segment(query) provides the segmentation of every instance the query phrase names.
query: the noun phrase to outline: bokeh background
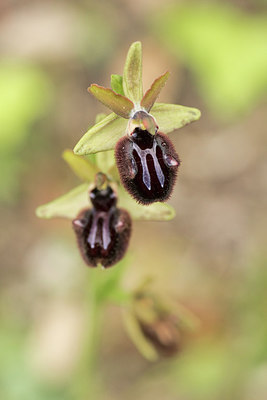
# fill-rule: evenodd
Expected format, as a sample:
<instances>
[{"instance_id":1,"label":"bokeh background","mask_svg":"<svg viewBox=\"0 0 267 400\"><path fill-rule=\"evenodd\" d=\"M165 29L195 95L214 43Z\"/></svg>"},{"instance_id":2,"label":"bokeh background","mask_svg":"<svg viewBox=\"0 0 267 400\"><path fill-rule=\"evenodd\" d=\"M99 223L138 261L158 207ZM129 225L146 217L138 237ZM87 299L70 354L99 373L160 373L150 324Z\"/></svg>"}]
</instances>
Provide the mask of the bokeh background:
<instances>
[{"instance_id":1,"label":"bokeh background","mask_svg":"<svg viewBox=\"0 0 267 400\"><path fill-rule=\"evenodd\" d=\"M82 344L89 316L83 289L90 283L90 270L84 266L78 253L70 223L63 220L38 220L35 215L35 208L72 188L78 181L61 158L64 149L73 147L94 120L96 113L107 111L87 93L86 88L93 82L108 86L111 73L121 73L128 47L133 41L142 40L144 89L148 88L153 79L168 69L171 76L160 97L161 101L196 107L202 110L201 120L171 134L182 163L177 184L170 202L176 208L177 218L168 223L136 222L129 251L129 264L125 277L124 287L132 289L148 275L154 277L154 289L164 296L168 294L194 313L200 322L197 330L190 335L176 357L151 364L140 355L126 334L118 307L111 304L106 308L97 371L102 393L89 397L104 400L120 399L159 400L265 400L267 396L267 190L266 185L267 163L266 129L267 43L267 17L265 0L200 1L142 0L124 0L96 1L84 0L55 1L0 0L0 219L1 223L0 238L1 261L0 278L0 397L4 400L72 400L67 384L79 379L74 371L83 350Z\"/></svg>"}]
</instances>

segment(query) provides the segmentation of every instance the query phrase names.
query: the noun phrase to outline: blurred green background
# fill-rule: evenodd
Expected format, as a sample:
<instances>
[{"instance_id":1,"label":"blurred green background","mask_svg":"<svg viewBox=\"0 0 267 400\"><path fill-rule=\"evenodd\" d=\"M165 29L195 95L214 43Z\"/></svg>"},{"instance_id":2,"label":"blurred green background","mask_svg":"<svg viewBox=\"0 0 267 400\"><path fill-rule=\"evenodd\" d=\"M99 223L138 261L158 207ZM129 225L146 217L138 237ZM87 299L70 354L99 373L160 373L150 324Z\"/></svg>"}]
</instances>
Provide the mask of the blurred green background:
<instances>
[{"instance_id":1,"label":"blurred green background","mask_svg":"<svg viewBox=\"0 0 267 400\"><path fill-rule=\"evenodd\" d=\"M177 218L169 223L135 222L129 253L129 264L124 281L125 288L133 289L147 275L153 276L155 290L164 295L168 293L193 312L200 321L199 328L190 336L176 357L150 364L139 354L125 332L118 307L110 305L105 312L97 374L100 392L91 396L102 400L124 399L155 400L267 400L267 190L266 185L267 163L266 129L267 121L266 97L267 75L267 9L265 0L200 1L142 0L65 1L1 0L0 7L0 215L1 220L0 243L1 256L0 283L0 398L4 400L72 400L67 384L79 379L74 370L82 351L81 343L86 332L88 309L84 296L85 288L90 282L90 272L81 261L69 221L38 221L34 212L36 207L64 193L78 183L60 157L64 149L73 147L94 120L96 113L107 111L87 93L86 88L93 82L109 87L110 73L121 73L128 47L133 41L142 40L144 88L148 88L153 79L168 69L172 74L159 100L199 108L202 112L201 120L170 135L182 161L177 184L170 202L176 208Z\"/></svg>"}]
</instances>

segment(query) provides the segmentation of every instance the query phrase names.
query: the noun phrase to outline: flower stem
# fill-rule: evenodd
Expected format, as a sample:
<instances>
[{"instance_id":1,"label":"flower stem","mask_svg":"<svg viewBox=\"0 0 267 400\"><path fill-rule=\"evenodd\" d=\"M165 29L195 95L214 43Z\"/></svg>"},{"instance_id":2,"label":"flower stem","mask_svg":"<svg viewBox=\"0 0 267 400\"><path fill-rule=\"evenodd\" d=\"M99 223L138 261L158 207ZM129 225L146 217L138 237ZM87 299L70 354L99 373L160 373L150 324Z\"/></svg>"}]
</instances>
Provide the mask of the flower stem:
<instances>
[{"instance_id":1,"label":"flower stem","mask_svg":"<svg viewBox=\"0 0 267 400\"><path fill-rule=\"evenodd\" d=\"M98 299L98 292L97 275L92 270L92 278L90 284L86 288L86 307L89 307L86 321L85 332L85 338L80 361L76 373L75 380L72 392L73 398L81 400L87 400L91 398L95 398L100 388L99 381L99 376L97 372L97 367L98 355L101 332L102 320L104 308L104 303Z\"/></svg>"}]
</instances>

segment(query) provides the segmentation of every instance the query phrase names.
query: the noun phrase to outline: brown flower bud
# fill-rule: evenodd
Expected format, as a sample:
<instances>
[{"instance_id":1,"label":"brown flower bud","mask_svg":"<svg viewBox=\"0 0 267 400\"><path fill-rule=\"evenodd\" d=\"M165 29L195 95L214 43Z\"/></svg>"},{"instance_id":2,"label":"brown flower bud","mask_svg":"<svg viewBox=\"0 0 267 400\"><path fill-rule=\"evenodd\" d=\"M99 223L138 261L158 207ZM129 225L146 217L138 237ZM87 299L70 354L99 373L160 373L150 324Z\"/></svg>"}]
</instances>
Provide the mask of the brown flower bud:
<instances>
[{"instance_id":1,"label":"brown flower bud","mask_svg":"<svg viewBox=\"0 0 267 400\"><path fill-rule=\"evenodd\" d=\"M168 315L170 316L161 317L153 322L149 323L140 322L140 326L142 331L144 335L154 346L158 352L160 354L164 356L172 356L177 353L180 348L180 344L181 340L180 333L177 324L177 322L174 316Z\"/></svg>"}]
</instances>

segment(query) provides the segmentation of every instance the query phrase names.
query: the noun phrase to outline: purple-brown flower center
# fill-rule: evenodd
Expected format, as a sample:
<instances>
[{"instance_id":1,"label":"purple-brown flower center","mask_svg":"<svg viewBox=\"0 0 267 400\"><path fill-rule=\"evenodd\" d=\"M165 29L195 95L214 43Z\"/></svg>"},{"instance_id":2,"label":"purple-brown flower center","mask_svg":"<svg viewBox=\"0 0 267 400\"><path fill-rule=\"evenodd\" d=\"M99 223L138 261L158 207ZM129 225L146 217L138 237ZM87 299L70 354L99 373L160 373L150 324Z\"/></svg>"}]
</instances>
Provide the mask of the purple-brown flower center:
<instances>
[{"instance_id":1,"label":"purple-brown flower center","mask_svg":"<svg viewBox=\"0 0 267 400\"><path fill-rule=\"evenodd\" d=\"M124 210L116 208L117 199L115 194L109 185L106 189L100 190L96 188L90 192L90 197L93 207L90 209L83 210L73 222L73 226L77 237L79 247L82 255L85 261L88 265L95 266L100 263L105 267L109 267L121 259L127 247L131 228L131 220L129 214Z\"/></svg>"},{"instance_id":2,"label":"purple-brown flower center","mask_svg":"<svg viewBox=\"0 0 267 400\"><path fill-rule=\"evenodd\" d=\"M164 201L169 197L174 184L179 163L179 158L167 136L162 133L158 132L154 135L150 134L148 131L136 128L130 137L124 137L118 143L116 149L116 157L118 167L122 181L125 187L136 200L144 204L148 204L157 201Z\"/></svg>"}]
</instances>

